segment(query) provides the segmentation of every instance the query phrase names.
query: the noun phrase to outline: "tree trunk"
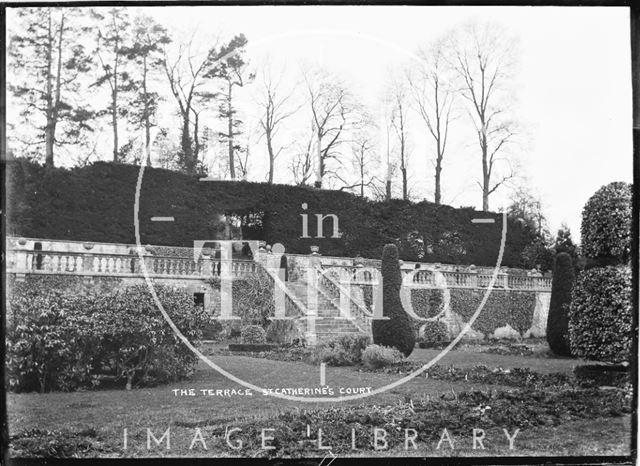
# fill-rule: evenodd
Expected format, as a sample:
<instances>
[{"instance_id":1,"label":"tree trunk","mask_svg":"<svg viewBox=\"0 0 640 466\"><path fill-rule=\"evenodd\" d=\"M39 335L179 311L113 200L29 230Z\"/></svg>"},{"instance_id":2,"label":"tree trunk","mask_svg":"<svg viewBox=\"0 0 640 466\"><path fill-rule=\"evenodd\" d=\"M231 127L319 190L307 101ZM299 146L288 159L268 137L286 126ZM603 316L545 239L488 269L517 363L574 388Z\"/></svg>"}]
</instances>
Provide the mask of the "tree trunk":
<instances>
[{"instance_id":1,"label":"tree trunk","mask_svg":"<svg viewBox=\"0 0 640 466\"><path fill-rule=\"evenodd\" d=\"M151 160L150 137L150 129L149 106L147 88L147 59L146 54L143 58L143 78L142 83L143 87L144 109L145 142L146 164L147 167L151 167Z\"/></svg>"},{"instance_id":2,"label":"tree trunk","mask_svg":"<svg viewBox=\"0 0 640 466\"><path fill-rule=\"evenodd\" d=\"M482 150L482 164L483 178L482 193L483 211L489 211L489 204L490 176L488 167L487 162L487 150L486 143L483 143Z\"/></svg>"},{"instance_id":3,"label":"tree trunk","mask_svg":"<svg viewBox=\"0 0 640 466\"><path fill-rule=\"evenodd\" d=\"M52 24L51 11L48 11L48 27L47 50L47 86L45 100L46 98L46 115L45 138L45 166L50 167L54 167L54 153L53 148L54 144L53 125L53 98L52 71L53 49Z\"/></svg>"},{"instance_id":4,"label":"tree trunk","mask_svg":"<svg viewBox=\"0 0 640 466\"><path fill-rule=\"evenodd\" d=\"M266 133L267 144L269 159L269 166L268 183L271 184L273 183L274 168L275 160L272 144L271 137L271 132L269 129Z\"/></svg>"},{"instance_id":5,"label":"tree trunk","mask_svg":"<svg viewBox=\"0 0 640 466\"><path fill-rule=\"evenodd\" d=\"M117 41L114 49L116 56L114 63L113 83L112 94L112 112L113 140L113 162L116 163L118 162L118 128L117 113L118 109L117 105L118 95L118 57L117 59L118 48Z\"/></svg>"},{"instance_id":6,"label":"tree trunk","mask_svg":"<svg viewBox=\"0 0 640 466\"><path fill-rule=\"evenodd\" d=\"M437 206L441 203L441 173L442 169L441 165L441 161L440 157L437 161L435 172L435 190L434 201Z\"/></svg>"},{"instance_id":7,"label":"tree trunk","mask_svg":"<svg viewBox=\"0 0 640 466\"><path fill-rule=\"evenodd\" d=\"M322 136L318 130L317 139L317 172L316 176L315 187L319 189L322 187L322 181L324 169L323 165L321 145Z\"/></svg>"},{"instance_id":8,"label":"tree trunk","mask_svg":"<svg viewBox=\"0 0 640 466\"><path fill-rule=\"evenodd\" d=\"M229 163L230 175L231 179L235 179L235 164L234 155L233 132L233 123L232 100L232 85L233 84L229 83L228 88L228 128L228 143Z\"/></svg>"},{"instance_id":9,"label":"tree trunk","mask_svg":"<svg viewBox=\"0 0 640 466\"><path fill-rule=\"evenodd\" d=\"M407 171L406 167L403 166L401 169L402 174L403 194L403 200L407 200L408 199L407 178Z\"/></svg>"},{"instance_id":10,"label":"tree trunk","mask_svg":"<svg viewBox=\"0 0 640 466\"><path fill-rule=\"evenodd\" d=\"M389 178L386 182L386 200L390 200L391 198L391 181Z\"/></svg>"},{"instance_id":11,"label":"tree trunk","mask_svg":"<svg viewBox=\"0 0 640 466\"><path fill-rule=\"evenodd\" d=\"M191 140L189 132L189 125L188 110L183 116L183 124L181 140L182 160L184 166L187 173L193 173L192 160L192 153Z\"/></svg>"}]
</instances>

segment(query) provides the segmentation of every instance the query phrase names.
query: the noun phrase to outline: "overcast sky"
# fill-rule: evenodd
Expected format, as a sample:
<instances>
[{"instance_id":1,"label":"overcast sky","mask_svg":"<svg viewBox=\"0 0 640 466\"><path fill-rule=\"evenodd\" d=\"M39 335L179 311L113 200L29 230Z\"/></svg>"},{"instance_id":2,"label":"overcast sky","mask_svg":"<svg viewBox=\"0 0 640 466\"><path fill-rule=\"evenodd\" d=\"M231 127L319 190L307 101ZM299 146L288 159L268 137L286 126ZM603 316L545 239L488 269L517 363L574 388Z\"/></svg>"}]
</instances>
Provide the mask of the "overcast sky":
<instances>
[{"instance_id":1,"label":"overcast sky","mask_svg":"<svg viewBox=\"0 0 640 466\"><path fill-rule=\"evenodd\" d=\"M168 27L176 40L192 36L204 51L216 36L226 40L236 33L244 33L250 41L246 56L258 65L268 56L272 62L285 64L288 70L299 69L301 62L320 64L345 80L365 103L377 102L390 72L411 62L414 52L442 34L471 20L496 22L506 27L519 44L519 63L514 83L516 115L526 129L515 155L520 160L521 174L541 198L553 233L564 222L568 223L575 238L579 238L581 209L591 194L602 185L614 181L632 181L631 81L628 8L527 7L330 6L182 6L176 7L131 8L149 14ZM481 168L473 134L466 129L461 115L458 127L452 126L452 141L443 170L443 203L481 208L481 192L477 185ZM417 197L432 200L433 169L427 158L428 138L416 118L411 136L411 185ZM491 198L491 210L497 210L507 202L508 189ZM257 165L267 165L262 143L252 153ZM264 170L256 170L252 179L263 181ZM285 170L281 167L275 181L286 181L282 177Z\"/></svg>"},{"instance_id":2,"label":"overcast sky","mask_svg":"<svg viewBox=\"0 0 640 466\"><path fill-rule=\"evenodd\" d=\"M195 27L200 35L245 33L252 45L248 55L257 59L264 54L292 61L314 59L326 64L356 86L365 100L376 99L390 69L408 62L418 46L426 44L446 31L470 20L493 21L504 24L520 42L519 70L516 87L518 115L526 128L526 143L518 157L530 185L541 196L553 231L567 221L575 237L579 236L581 210L588 197L603 184L618 180L632 181L631 85L629 13L627 8L530 7L326 6L256 7L164 7L151 10L157 19L188 35ZM476 164L477 173L481 164L470 147L459 141L448 155L451 161L445 165L444 182L450 188L444 197L453 205L481 205L480 190L473 185L478 176L460 167ZM412 160L415 165L414 184L432 184L432 170L418 151L423 143L415 140ZM498 208L505 201L497 195L492 201L492 208Z\"/></svg>"}]
</instances>

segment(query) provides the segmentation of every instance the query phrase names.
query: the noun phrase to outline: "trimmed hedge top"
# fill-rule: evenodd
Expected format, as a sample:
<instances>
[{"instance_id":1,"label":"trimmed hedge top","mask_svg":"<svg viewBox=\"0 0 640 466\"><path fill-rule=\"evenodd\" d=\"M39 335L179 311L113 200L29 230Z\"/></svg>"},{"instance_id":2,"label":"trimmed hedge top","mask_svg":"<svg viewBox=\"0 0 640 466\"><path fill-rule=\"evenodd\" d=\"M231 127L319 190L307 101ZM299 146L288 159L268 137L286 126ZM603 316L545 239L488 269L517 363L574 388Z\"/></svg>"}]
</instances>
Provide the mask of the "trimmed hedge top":
<instances>
[{"instance_id":1,"label":"trimmed hedge top","mask_svg":"<svg viewBox=\"0 0 640 466\"><path fill-rule=\"evenodd\" d=\"M289 253L309 254L311 245L319 245L322 255L379 258L383 245L392 242L398 246L400 258L404 260L495 266L500 243L502 222L499 214L478 212L471 208L455 208L424 201L417 203L400 200L376 202L341 191L321 190L307 187L238 181L201 181L185 174L157 168L146 168L142 182L139 217L142 243L149 244L193 247L193 240L222 239L225 231L222 215L242 220L242 238L264 240L270 244L281 242ZM135 244L133 217L136 185L140 167L129 165L97 162L85 167L48 169L24 159L17 159L6 163L8 200L8 235L56 239ZM531 240L530 233L517 223L509 220L507 240L503 262L504 266L518 266L521 251ZM317 231L316 214L337 214L342 237L332 238L332 219L324 220L324 238L315 238ZM471 224L474 217L495 217L496 224ZM307 213L309 238L302 238L302 216ZM151 216L173 216L174 222L151 222Z\"/></svg>"}]
</instances>

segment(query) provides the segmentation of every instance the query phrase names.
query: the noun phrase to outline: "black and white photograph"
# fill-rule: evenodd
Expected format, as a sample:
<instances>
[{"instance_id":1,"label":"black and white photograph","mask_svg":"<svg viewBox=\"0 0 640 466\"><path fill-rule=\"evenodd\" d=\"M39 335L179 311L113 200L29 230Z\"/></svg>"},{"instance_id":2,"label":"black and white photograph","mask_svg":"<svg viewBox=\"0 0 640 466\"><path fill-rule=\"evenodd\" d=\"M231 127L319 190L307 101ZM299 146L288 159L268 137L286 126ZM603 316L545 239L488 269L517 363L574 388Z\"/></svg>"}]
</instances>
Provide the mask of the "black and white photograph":
<instances>
[{"instance_id":1,"label":"black and white photograph","mask_svg":"<svg viewBox=\"0 0 640 466\"><path fill-rule=\"evenodd\" d=\"M2 4L2 170L4 394L3 462L64 459L209 459L215 464L241 459L257 462L280 460L334 466L371 458L401 464L493 463L634 463L637 451L638 225L634 131L640 131L640 88L637 83L640 25L630 5L526 6L238 3L36 2Z\"/></svg>"}]
</instances>

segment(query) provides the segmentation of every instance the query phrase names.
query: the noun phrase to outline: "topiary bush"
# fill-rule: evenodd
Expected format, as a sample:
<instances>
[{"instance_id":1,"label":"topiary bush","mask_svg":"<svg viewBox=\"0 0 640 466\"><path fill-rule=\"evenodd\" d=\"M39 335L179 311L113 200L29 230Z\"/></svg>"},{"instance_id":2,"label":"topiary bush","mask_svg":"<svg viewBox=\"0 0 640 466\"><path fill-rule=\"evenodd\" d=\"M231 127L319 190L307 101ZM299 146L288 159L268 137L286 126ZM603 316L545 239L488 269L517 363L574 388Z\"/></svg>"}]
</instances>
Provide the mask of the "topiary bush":
<instances>
[{"instance_id":1,"label":"topiary bush","mask_svg":"<svg viewBox=\"0 0 640 466\"><path fill-rule=\"evenodd\" d=\"M597 264L613 265L625 263L630 259L631 239L631 226L632 188L629 183L621 182L614 182L600 188L588 201L583 208L581 230L582 252L585 256L595 260Z\"/></svg>"},{"instance_id":2,"label":"topiary bush","mask_svg":"<svg viewBox=\"0 0 640 466\"><path fill-rule=\"evenodd\" d=\"M427 321L423 326L422 334L419 340L419 348L429 348L438 346L449 342L449 335L447 327L445 323L436 319L435 321Z\"/></svg>"},{"instance_id":3,"label":"topiary bush","mask_svg":"<svg viewBox=\"0 0 640 466\"><path fill-rule=\"evenodd\" d=\"M573 289L569 315L569 335L571 352L575 356L587 359L611 362L619 362L628 361L631 355L632 337L631 274L630 269L624 266L615 267L610 266L593 268L583 271L578 278Z\"/></svg>"},{"instance_id":4,"label":"topiary bush","mask_svg":"<svg viewBox=\"0 0 640 466\"><path fill-rule=\"evenodd\" d=\"M266 330L266 340L269 342L281 344L290 344L297 340L299 341L302 336L300 331L297 326L295 321L291 319L275 319L277 320L272 320Z\"/></svg>"},{"instance_id":5,"label":"topiary bush","mask_svg":"<svg viewBox=\"0 0 640 466\"><path fill-rule=\"evenodd\" d=\"M242 328L241 333L241 338L243 343L252 344L262 344L266 342L266 333L264 329L260 326L256 325L249 325Z\"/></svg>"},{"instance_id":6,"label":"topiary bush","mask_svg":"<svg viewBox=\"0 0 640 466\"><path fill-rule=\"evenodd\" d=\"M366 348L362 354L362 362L368 369L377 369L403 361L404 355L395 348L391 348L374 344L366 347Z\"/></svg>"},{"instance_id":7,"label":"topiary bush","mask_svg":"<svg viewBox=\"0 0 640 466\"><path fill-rule=\"evenodd\" d=\"M393 244L386 244L383 249L381 271L383 283L383 315L389 319L384 320L373 320L372 327L373 340L375 344L396 348L406 356L410 355L415 346L415 334L410 317L404 310L400 299L401 275L398 256L398 248Z\"/></svg>"},{"instance_id":8,"label":"topiary bush","mask_svg":"<svg viewBox=\"0 0 640 466\"><path fill-rule=\"evenodd\" d=\"M553 273L551 297L546 329L546 337L551 351L558 355L567 356L571 355L569 341L569 308L571 301L571 294L575 280L574 269L571 257L568 253L559 253L555 259Z\"/></svg>"},{"instance_id":9,"label":"topiary bush","mask_svg":"<svg viewBox=\"0 0 640 466\"><path fill-rule=\"evenodd\" d=\"M323 342L317 345L311 361L316 364L323 362L331 366L349 366L359 364L362 360L362 353L371 342L369 336L365 335L346 335L335 339Z\"/></svg>"}]
</instances>

